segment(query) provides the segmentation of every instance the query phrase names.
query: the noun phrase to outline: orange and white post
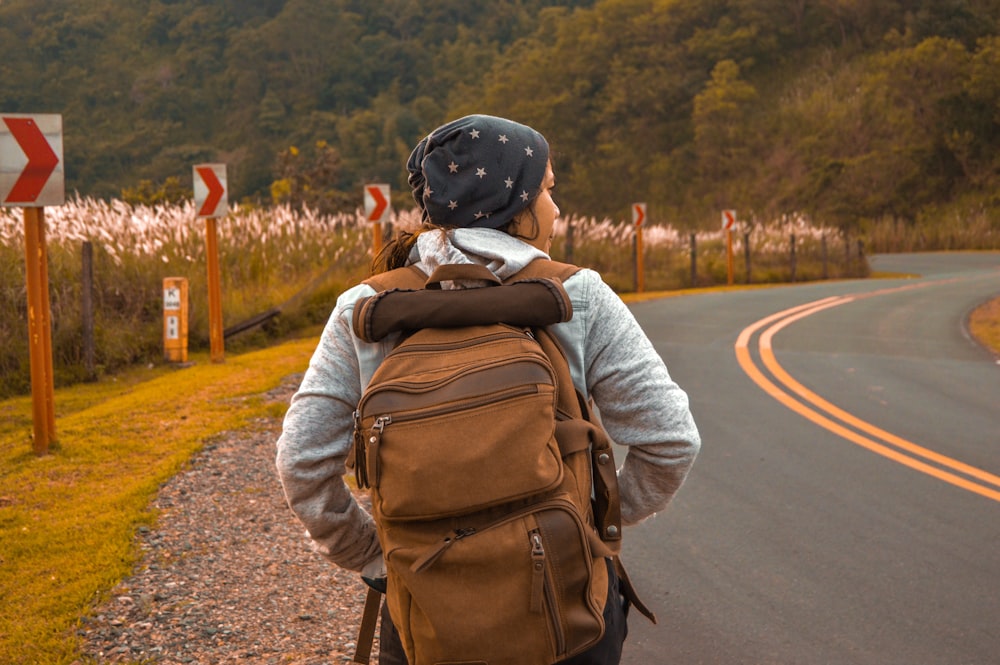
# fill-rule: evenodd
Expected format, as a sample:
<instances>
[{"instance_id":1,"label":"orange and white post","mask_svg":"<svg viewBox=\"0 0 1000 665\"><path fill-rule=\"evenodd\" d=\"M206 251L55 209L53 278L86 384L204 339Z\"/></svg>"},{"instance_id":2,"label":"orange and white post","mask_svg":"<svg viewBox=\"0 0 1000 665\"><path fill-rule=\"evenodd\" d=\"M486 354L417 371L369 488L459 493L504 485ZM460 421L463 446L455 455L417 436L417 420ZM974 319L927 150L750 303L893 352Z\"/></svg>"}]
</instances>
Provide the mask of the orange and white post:
<instances>
[{"instance_id":1,"label":"orange and white post","mask_svg":"<svg viewBox=\"0 0 1000 665\"><path fill-rule=\"evenodd\" d=\"M727 274L727 285L734 285L734 264L733 241L733 233L735 229L736 221L736 210L722 210L722 227L726 235Z\"/></svg>"},{"instance_id":2,"label":"orange and white post","mask_svg":"<svg viewBox=\"0 0 1000 665\"><path fill-rule=\"evenodd\" d=\"M194 166L194 184L195 206L198 210L198 217L206 219L206 259L207 267L210 358L213 363L224 363L224 337L221 289L221 280L218 253L217 226L217 218L228 215L228 196L225 164L202 164Z\"/></svg>"},{"instance_id":3,"label":"orange and white post","mask_svg":"<svg viewBox=\"0 0 1000 665\"><path fill-rule=\"evenodd\" d=\"M63 205L65 201L62 116L58 114L0 114L0 205L24 208L25 264L33 423L33 451L38 455L48 454L49 444L55 442L54 378L52 353L51 324L44 207Z\"/></svg>"},{"instance_id":4,"label":"orange and white post","mask_svg":"<svg viewBox=\"0 0 1000 665\"><path fill-rule=\"evenodd\" d=\"M364 207L366 219L373 224L373 256L378 256L382 249L383 239L383 223L388 221L391 212L390 199L390 184L369 184L364 186Z\"/></svg>"},{"instance_id":5,"label":"orange and white post","mask_svg":"<svg viewBox=\"0 0 1000 665\"><path fill-rule=\"evenodd\" d=\"M29 351L33 412L33 451L39 455L47 454L50 443L56 441L54 403L54 374L52 358L51 325L44 213L44 208L24 208L26 263L26 276L28 304Z\"/></svg>"},{"instance_id":6,"label":"orange and white post","mask_svg":"<svg viewBox=\"0 0 1000 665\"><path fill-rule=\"evenodd\" d=\"M168 277L163 280L164 338L164 361L175 363L186 363L188 359L188 279L181 277Z\"/></svg>"},{"instance_id":7,"label":"orange and white post","mask_svg":"<svg viewBox=\"0 0 1000 665\"><path fill-rule=\"evenodd\" d=\"M636 288L638 293L642 293L645 291L644 268L643 228L647 215L647 207L646 203L634 203L632 206L632 220L635 228L636 248Z\"/></svg>"}]
</instances>

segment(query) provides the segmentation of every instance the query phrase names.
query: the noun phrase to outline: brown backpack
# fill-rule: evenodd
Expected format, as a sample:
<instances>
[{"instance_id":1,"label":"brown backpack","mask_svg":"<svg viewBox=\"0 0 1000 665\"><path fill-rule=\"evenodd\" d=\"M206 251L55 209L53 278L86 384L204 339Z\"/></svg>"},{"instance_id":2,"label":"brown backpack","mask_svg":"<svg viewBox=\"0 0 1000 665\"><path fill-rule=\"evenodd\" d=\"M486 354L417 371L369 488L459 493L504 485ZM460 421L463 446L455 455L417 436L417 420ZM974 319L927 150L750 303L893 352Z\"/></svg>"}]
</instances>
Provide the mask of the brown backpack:
<instances>
[{"instance_id":1,"label":"brown backpack","mask_svg":"<svg viewBox=\"0 0 1000 665\"><path fill-rule=\"evenodd\" d=\"M398 331L401 339L374 373L355 414L355 438L351 461L359 487L371 489L373 512L388 571L387 603L410 665L548 665L580 653L601 640L608 583L607 559L620 550L621 529L614 461L608 438L573 385L563 352L544 326L571 319L573 308L560 282L579 268L542 259L502 284L483 266L444 266L429 278L413 267L383 273L367 281L381 293L356 303L353 326L360 339L373 342ZM452 279L486 279L496 286L442 291L439 283Z\"/></svg>"}]
</instances>

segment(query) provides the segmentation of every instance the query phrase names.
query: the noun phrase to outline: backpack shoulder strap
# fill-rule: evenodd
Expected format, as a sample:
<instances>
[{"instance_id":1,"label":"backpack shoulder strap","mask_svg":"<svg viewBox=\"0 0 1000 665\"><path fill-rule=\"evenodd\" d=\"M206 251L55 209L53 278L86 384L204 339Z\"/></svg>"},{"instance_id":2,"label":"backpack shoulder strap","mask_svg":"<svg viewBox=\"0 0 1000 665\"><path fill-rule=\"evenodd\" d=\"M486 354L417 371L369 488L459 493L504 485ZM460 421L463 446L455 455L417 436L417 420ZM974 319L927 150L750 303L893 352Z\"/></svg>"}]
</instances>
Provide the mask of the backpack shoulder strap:
<instances>
[{"instance_id":1,"label":"backpack shoulder strap","mask_svg":"<svg viewBox=\"0 0 1000 665\"><path fill-rule=\"evenodd\" d=\"M520 271L506 280L506 283L525 280L544 278L556 278L563 282L581 269L579 266L546 259L536 259Z\"/></svg>"},{"instance_id":2,"label":"backpack shoulder strap","mask_svg":"<svg viewBox=\"0 0 1000 665\"><path fill-rule=\"evenodd\" d=\"M379 292L397 289L415 290L423 288L427 280L427 275L414 264L374 275L364 280L363 283L367 284Z\"/></svg>"}]
</instances>

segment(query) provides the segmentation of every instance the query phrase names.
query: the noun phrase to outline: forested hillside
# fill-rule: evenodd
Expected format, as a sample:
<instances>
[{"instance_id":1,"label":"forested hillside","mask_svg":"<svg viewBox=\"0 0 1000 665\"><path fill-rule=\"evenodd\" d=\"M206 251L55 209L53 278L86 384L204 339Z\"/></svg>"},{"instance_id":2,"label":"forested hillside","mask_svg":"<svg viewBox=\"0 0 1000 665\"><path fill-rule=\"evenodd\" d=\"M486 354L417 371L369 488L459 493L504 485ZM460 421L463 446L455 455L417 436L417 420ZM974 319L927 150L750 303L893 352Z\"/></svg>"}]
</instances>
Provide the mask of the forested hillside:
<instances>
[{"instance_id":1,"label":"forested hillside","mask_svg":"<svg viewBox=\"0 0 1000 665\"><path fill-rule=\"evenodd\" d=\"M231 198L302 200L333 209L359 206L361 183L376 180L392 183L399 204L405 204L404 160L419 136L446 119L468 112L505 114L539 128L553 143L562 209L580 214L624 215L630 201L647 201L654 216L682 225L717 223L717 209L729 206L759 220L802 214L847 227L866 219L892 217L903 223L928 215L1000 208L995 192L1000 184L1000 0L599 0L595 2L508 0L3 0L0 4L0 111L64 114L67 189L86 195L150 197L172 177L188 184L193 162L222 161L229 165Z\"/></svg>"}]
</instances>

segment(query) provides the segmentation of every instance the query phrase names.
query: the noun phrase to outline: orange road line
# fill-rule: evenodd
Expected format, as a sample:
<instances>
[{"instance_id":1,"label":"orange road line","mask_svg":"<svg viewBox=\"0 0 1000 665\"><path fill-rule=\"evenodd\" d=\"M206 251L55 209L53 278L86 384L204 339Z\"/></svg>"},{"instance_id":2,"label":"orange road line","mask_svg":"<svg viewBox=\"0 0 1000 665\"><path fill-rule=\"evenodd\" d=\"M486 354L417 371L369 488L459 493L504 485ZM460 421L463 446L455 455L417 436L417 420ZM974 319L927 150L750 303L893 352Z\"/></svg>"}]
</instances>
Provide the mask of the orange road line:
<instances>
[{"instance_id":1,"label":"orange road line","mask_svg":"<svg viewBox=\"0 0 1000 665\"><path fill-rule=\"evenodd\" d=\"M1000 488L1000 477L980 469L920 446L869 423L839 408L803 386L787 373L778 363L771 344L772 337L784 327L821 309L825 309L829 305L793 315L775 324L762 334L759 341L759 347L761 358L766 366L780 383L820 409L849 425L861 430L910 453L932 461L988 483Z\"/></svg>"},{"instance_id":2,"label":"orange road line","mask_svg":"<svg viewBox=\"0 0 1000 665\"><path fill-rule=\"evenodd\" d=\"M777 362L771 346L771 340L776 332L792 322L828 308L851 302L855 298L849 296L829 298L784 310L760 320L740 332L735 347L738 363L747 375L768 394L790 409L814 423L862 447L908 467L985 497L1000 502L1000 491L985 487L923 462L857 433L802 404L765 376L754 363L748 348L751 338L756 331L775 322L780 322L761 335L759 347L762 360L775 377L791 390L841 420L910 452L975 477L1000 486L1000 478L981 470L926 449L878 428L849 414L816 395L794 380Z\"/></svg>"}]
</instances>

